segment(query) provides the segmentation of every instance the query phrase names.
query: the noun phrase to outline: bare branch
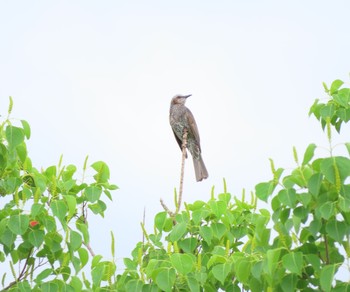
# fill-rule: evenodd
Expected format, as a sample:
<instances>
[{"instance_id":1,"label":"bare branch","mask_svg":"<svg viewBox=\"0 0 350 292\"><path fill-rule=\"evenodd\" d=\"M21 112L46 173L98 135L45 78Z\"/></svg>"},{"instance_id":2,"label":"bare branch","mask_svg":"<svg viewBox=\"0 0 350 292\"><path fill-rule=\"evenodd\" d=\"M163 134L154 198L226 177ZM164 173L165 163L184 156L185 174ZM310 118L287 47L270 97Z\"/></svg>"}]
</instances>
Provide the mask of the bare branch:
<instances>
[{"instance_id":1,"label":"bare branch","mask_svg":"<svg viewBox=\"0 0 350 292\"><path fill-rule=\"evenodd\" d=\"M178 213L181 207L182 199L183 187L184 169L186 156L187 138L188 132L186 128L185 127L183 135L182 150L182 157L181 172L180 179L179 194L177 206L175 213L176 214Z\"/></svg>"}]
</instances>

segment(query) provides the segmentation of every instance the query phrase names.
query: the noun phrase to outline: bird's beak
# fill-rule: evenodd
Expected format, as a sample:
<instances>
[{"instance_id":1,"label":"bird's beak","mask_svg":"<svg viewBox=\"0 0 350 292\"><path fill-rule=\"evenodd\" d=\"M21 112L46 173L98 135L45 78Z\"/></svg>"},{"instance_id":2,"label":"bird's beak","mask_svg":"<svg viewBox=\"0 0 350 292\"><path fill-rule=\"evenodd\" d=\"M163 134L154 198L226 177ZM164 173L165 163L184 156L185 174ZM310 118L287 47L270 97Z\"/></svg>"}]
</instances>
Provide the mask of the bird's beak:
<instances>
[{"instance_id":1,"label":"bird's beak","mask_svg":"<svg viewBox=\"0 0 350 292\"><path fill-rule=\"evenodd\" d=\"M187 98L191 96L193 94L188 94L190 95L185 95L184 98Z\"/></svg>"}]
</instances>

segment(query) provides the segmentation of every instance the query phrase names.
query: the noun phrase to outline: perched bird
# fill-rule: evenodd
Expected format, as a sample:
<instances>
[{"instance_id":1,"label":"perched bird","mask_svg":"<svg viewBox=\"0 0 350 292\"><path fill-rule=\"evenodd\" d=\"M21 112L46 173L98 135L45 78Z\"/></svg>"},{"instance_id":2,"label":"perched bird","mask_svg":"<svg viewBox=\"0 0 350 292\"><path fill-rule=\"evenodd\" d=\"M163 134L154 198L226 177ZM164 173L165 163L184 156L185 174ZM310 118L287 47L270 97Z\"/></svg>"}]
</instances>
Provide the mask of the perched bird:
<instances>
[{"instance_id":1,"label":"perched bird","mask_svg":"<svg viewBox=\"0 0 350 292\"><path fill-rule=\"evenodd\" d=\"M202 158L201 153L200 139L198 129L194 118L192 113L185 105L186 100L190 95L177 95L172 98L170 108L170 113L169 117L170 123L177 142L182 150L182 144L184 129L187 129L187 147L192 156L197 181L202 181L202 179L206 179L208 177L208 173ZM187 152L186 157L187 159Z\"/></svg>"}]
</instances>

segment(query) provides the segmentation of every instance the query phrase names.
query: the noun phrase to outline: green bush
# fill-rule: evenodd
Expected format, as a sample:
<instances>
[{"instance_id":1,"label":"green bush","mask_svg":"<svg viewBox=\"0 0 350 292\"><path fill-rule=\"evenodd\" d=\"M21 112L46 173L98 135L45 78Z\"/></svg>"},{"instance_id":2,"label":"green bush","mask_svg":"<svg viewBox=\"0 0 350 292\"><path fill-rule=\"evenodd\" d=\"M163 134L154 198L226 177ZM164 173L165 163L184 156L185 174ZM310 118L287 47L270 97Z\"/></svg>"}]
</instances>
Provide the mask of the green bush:
<instances>
[{"instance_id":1,"label":"green bush","mask_svg":"<svg viewBox=\"0 0 350 292\"><path fill-rule=\"evenodd\" d=\"M334 156L331 147L329 157L314 159L315 144L310 144L305 150L302 161L299 161L297 153L294 148L295 169L287 173L281 168L276 169L271 159L272 178L270 181L257 184L251 202L246 202L243 194L241 199L231 196L224 186L224 192L215 197L213 193L209 202L199 201L185 205L185 210L173 217L169 216L167 212L158 213L155 217L153 234L145 234L146 241L138 243L131 257L124 260L126 271L117 277L117 291L217 291L221 289L225 291L308 291L350 291L350 283L336 280L336 274L340 266L347 267L350 255L350 185L345 181L350 175L350 157ZM317 99L310 110L310 114L316 117L326 131L331 146L331 131L333 126L339 133L342 125L350 120L350 88L341 88L343 81L335 80L329 89L325 86L329 99L327 103L320 103ZM257 198L271 205L271 209L257 209ZM350 144L345 144L346 149L350 152Z\"/></svg>"},{"instance_id":2,"label":"green bush","mask_svg":"<svg viewBox=\"0 0 350 292\"><path fill-rule=\"evenodd\" d=\"M118 188L114 185L109 184L109 168L103 161L94 162L91 166L95 173L92 182L79 181L75 176L77 169L74 165L62 166L60 161L58 166L52 166L40 171L32 166L31 160L28 156L25 140L30 138L31 132L29 124L22 119L16 126L9 118L13 105L11 97L7 118L0 126L0 194L2 202L0 212L0 241L2 248L0 252L0 262L8 261L12 272L13 281L5 286L8 275L3 272L2 279L3 290L16 291L81 291L83 284L88 288L94 289L100 286L101 281L106 281L111 283L111 279L116 269L114 262L101 261L101 256L95 256L89 244L89 233L87 217L88 210L94 214L103 216L107 207L104 198L112 199L110 191ZM82 277L77 277L90 259L92 263L91 267L92 283ZM87 168L87 158L83 168L83 179Z\"/></svg>"},{"instance_id":3,"label":"green bush","mask_svg":"<svg viewBox=\"0 0 350 292\"><path fill-rule=\"evenodd\" d=\"M314 158L316 144L309 144L300 161L294 148L295 169L288 172L281 168L276 169L271 159L272 180L257 184L249 202L245 198L245 192L240 199L227 192L225 181L223 193L215 195L213 190L209 202L199 201L185 205L185 209L173 216L164 210L154 217L154 231L150 235L142 225L145 240L136 245L130 258L124 258L125 270L120 274L116 274L116 264L112 261L103 261L101 256L94 255L89 243L88 223L86 217L87 210L102 216L107 207L103 195L111 199L111 191L118 187L109 183L109 168L104 162L97 162L90 165L95 172L92 182L79 182L75 177L76 167L72 165L64 167L59 164L40 171L33 167L27 153L25 140L30 138L30 126L23 120L15 127L8 117L0 126L0 194L7 203L0 210L0 242L2 246L0 261L9 263L14 281L4 286L6 274L2 277L3 288L13 291L219 291L350 291L350 283L336 276L340 267L349 271L350 245L350 185L347 180L350 175L350 156L335 156L331 143L332 129L340 132L342 125L350 120L350 89L343 87L343 82L336 79L326 91L329 97L325 104L316 99L310 110L310 115L316 117L325 131L330 145L329 156ZM91 262L91 276L85 278L82 268ZM270 205L268 209L259 208L258 199ZM344 149L350 153L350 143L344 143ZM114 259L114 239L112 233L112 255ZM10 100L9 115L12 108L12 100ZM88 168L85 160L83 172Z\"/></svg>"}]
</instances>

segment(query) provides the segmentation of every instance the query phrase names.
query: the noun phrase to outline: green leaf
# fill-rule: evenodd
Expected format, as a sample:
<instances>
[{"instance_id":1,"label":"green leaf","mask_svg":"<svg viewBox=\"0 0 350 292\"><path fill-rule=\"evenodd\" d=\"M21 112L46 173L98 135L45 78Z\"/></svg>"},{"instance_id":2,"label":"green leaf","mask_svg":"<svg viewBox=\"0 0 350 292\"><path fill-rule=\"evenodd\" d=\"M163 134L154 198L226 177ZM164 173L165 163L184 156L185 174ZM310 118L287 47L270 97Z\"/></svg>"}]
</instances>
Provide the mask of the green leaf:
<instances>
[{"instance_id":1,"label":"green leaf","mask_svg":"<svg viewBox=\"0 0 350 292\"><path fill-rule=\"evenodd\" d=\"M200 292L200 284L198 280L194 277L192 275L188 275L186 278L189 289L190 292Z\"/></svg>"},{"instance_id":2,"label":"green leaf","mask_svg":"<svg viewBox=\"0 0 350 292\"><path fill-rule=\"evenodd\" d=\"M29 241L32 245L36 247L40 247L44 240L45 232L41 230L32 230L29 234Z\"/></svg>"},{"instance_id":3,"label":"green leaf","mask_svg":"<svg viewBox=\"0 0 350 292\"><path fill-rule=\"evenodd\" d=\"M350 174L350 161L348 158L339 156L337 157L332 157L323 159L321 163L321 171L325 176L328 181L336 185L336 181L337 175L336 170L339 174L339 177L342 183Z\"/></svg>"},{"instance_id":4,"label":"green leaf","mask_svg":"<svg viewBox=\"0 0 350 292\"><path fill-rule=\"evenodd\" d=\"M92 260L91 267L95 267L100 263L102 258L103 258L102 255L95 255Z\"/></svg>"},{"instance_id":5,"label":"green leaf","mask_svg":"<svg viewBox=\"0 0 350 292\"><path fill-rule=\"evenodd\" d=\"M349 107L350 95L350 89L348 88L341 88L337 93L332 96L335 102L339 104L341 106L347 109Z\"/></svg>"},{"instance_id":6,"label":"green leaf","mask_svg":"<svg viewBox=\"0 0 350 292\"><path fill-rule=\"evenodd\" d=\"M321 267L320 261L321 263L321 261L319 256L315 254L307 254L306 256L305 254L306 261L311 264L311 265L317 273L318 271L319 273L319 271Z\"/></svg>"},{"instance_id":7,"label":"green leaf","mask_svg":"<svg viewBox=\"0 0 350 292\"><path fill-rule=\"evenodd\" d=\"M223 264L219 264L215 266L212 268L212 272L215 278L220 281L223 286L225 282L225 280L230 272L232 271L231 264L225 263Z\"/></svg>"},{"instance_id":8,"label":"green leaf","mask_svg":"<svg viewBox=\"0 0 350 292\"><path fill-rule=\"evenodd\" d=\"M213 213L214 213L217 218L219 218L225 213L227 206L227 204L223 201L210 200L208 203Z\"/></svg>"},{"instance_id":9,"label":"green leaf","mask_svg":"<svg viewBox=\"0 0 350 292\"><path fill-rule=\"evenodd\" d=\"M182 238L185 233L186 233L187 229L187 224L185 222L181 222L181 223L176 224L173 229L168 236L169 236L169 240L172 242L176 242L177 241L181 238Z\"/></svg>"},{"instance_id":10,"label":"green leaf","mask_svg":"<svg viewBox=\"0 0 350 292\"><path fill-rule=\"evenodd\" d=\"M308 186L310 193L316 197L317 196L318 196L320 191L321 185L323 179L323 175L321 173L317 173L313 175L312 175L308 181Z\"/></svg>"},{"instance_id":11,"label":"green leaf","mask_svg":"<svg viewBox=\"0 0 350 292\"><path fill-rule=\"evenodd\" d=\"M94 204L90 204L89 203L88 208L91 209L94 214L100 214L103 218L104 216L104 212L107 208L106 204L103 201L99 200Z\"/></svg>"},{"instance_id":12,"label":"green leaf","mask_svg":"<svg viewBox=\"0 0 350 292\"><path fill-rule=\"evenodd\" d=\"M76 198L74 196L70 195L63 195L63 199L64 198L66 203L68 207L68 218L72 218L75 215L76 211L76 204L77 206Z\"/></svg>"},{"instance_id":13,"label":"green leaf","mask_svg":"<svg viewBox=\"0 0 350 292\"><path fill-rule=\"evenodd\" d=\"M222 264L227 263L227 259L225 255L215 254L213 255L212 255L207 263L207 267L209 270L209 268L218 264ZM225 252L224 250L223 253Z\"/></svg>"},{"instance_id":14,"label":"green leaf","mask_svg":"<svg viewBox=\"0 0 350 292\"><path fill-rule=\"evenodd\" d=\"M198 242L196 238L192 237L188 238L186 238L178 242L180 248L186 253L192 253L195 249L197 246Z\"/></svg>"},{"instance_id":15,"label":"green leaf","mask_svg":"<svg viewBox=\"0 0 350 292\"><path fill-rule=\"evenodd\" d=\"M126 291L141 292L143 291L143 287L144 285L142 281L137 279L135 279L127 282L125 286Z\"/></svg>"},{"instance_id":16,"label":"green leaf","mask_svg":"<svg viewBox=\"0 0 350 292\"><path fill-rule=\"evenodd\" d=\"M110 173L107 164L102 161L97 161L99 162L96 162L91 165L93 169L98 173L94 175L94 177L97 183L106 183L110 177Z\"/></svg>"},{"instance_id":17,"label":"green leaf","mask_svg":"<svg viewBox=\"0 0 350 292\"><path fill-rule=\"evenodd\" d=\"M65 183L66 182L73 180L74 182L73 176L77 169L75 165L69 165L67 166L66 166L62 174L62 179ZM65 186L67 186L66 184Z\"/></svg>"},{"instance_id":18,"label":"green leaf","mask_svg":"<svg viewBox=\"0 0 350 292\"><path fill-rule=\"evenodd\" d=\"M82 287L83 285L80 279L76 276L72 276L71 279L70 283L68 284L73 287L74 291L82 291Z\"/></svg>"},{"instance_id":19,"label":"green leaf","mask_svg":"<svg viewBox=\"0 0 350 292\"><path fill-rule=\"evenodd\" d=\"M350 109L344 109L342 108L338 110L337 109L336 114L341 120L340 122L343 121L347 123L350 119Z\"/></svg>"},{"instance_id":20,"label":"green leaf","mask_svg":"<svg viewBox=\"0 0 350 292\"><path fill-rule=\"evenodd\" d=\"M123 260L125 267L129 270L135 270L136 272L138 264L137 262L132 260L128 258L124 258Z\"/></svg>"},{"instance_id":21,"label":"green leaf","mask_svg":"<svg viewBox=\"0 0 350 292\"><path fill-rule=\"evenodd\" d=\"M48 268L44 270L37 275L34 281L37 283L39 283L44 279L51 275L53 273L53 269L52 268Z\"/></svg>"},{"instance_id":22,"label":"green leaf","mask_svg":"<svg viewBox=\"0 0 350 292\"><path fill-rule=\"evenodd\" d=\"M41 291L44 292L58 292L59 290L58 284L54 282L46 282L41 285Z\"/></svg>"},{"instance_id":23,"label":"green leaf","mask_svg":"<svg viewBox=\"0 0 350 292\"><path fill-rule=\"evenodd\" d=\"M350 212L350 198L344 198L343 196L339 196L338 205L341 211L342 210L344 212Z\"/></svg>"},{"instance_id":24,"label":"green leaf","mask_svg":"<svg viewBox=\"0 0 350 292\"><path fill-rule=\"evenodd\" d=\"M77 250L81 247L82 243L82 237L78 232L71 230L70 233L70 246L74 252L75 251Z\"/></svg>"},{"instance_id":25,"label":"green leaf","mask_svg":"<svg viewBox=\"0 0 350 292\"><path fill-rule=\"evenodd\" d=\"M213 232L211 228L207 226L201 226L199 230L199 233L208 244L209 246L211 243L211 241L213 237Z\"/></svg>"},{"instance_id":26,"label":"green leaf","mask_svg":"<svg viewBox=\"0 0 350 292\"><path fill-rule=\"evenodd\" d=\"M188 274L189 273L194 269L195 263L194 258L187 254L175 253L170 256L170 260L174 268L180 273L184 275Z\"/></svg>"},{"instance_id":27,"label":"green leaf","mask_svg":"<svg viewBox=\"0 0 350 292\"><path fill-rule=\"evenodd\" d=\"M231 199L231 194L229 193L222 193L218 195L218 199L221 201L224 201L226 204L227 207L227 203L228 205Z\"/></svg>"},{"instance_id":28,"label":"green leaf","mask_svg":"<svg viewBox=\"0 0 350 292\"><path fill-rule=\"evenodd\" d=\"M281 284L281 285L283 292L290 292L299 291L295 288L297 287L298 279L297 275L293 274L287 274L287 275L283 277Z\"/></svg>"},{"instance_id":29,"label":"green leaf","mask_svg":"<svg viewBox=\"0 0 350 292\"><path fill-rule=\"evenodd\" d=\"M311 159L313 158L314 154L314 152L317 146L315 144L312 144L308 145L307 149L306 149L302 163L302 165L304 165L308 164Z\"/></svg>"},{"instance_id":30,"label":"green leaf","mask_svg":"<svg viewBox=\"0 0 350 292\"><path fill-rule=\"evenodd\" d=\"M281 251L281 249L279 248L277 249L271 249L266 252L266 257L264 263L264 270L271 276L273 276L277 267L278 264Z\"/></svg>"},{"instance_id":31,"label":"green leaf","mask_svg":"<svg viewBox=\"0 0 350 292\"><path fill-rule=\"evenodd\" d=\"M282 257L282 263L285 269L289 270L291 273L295 273L296 274L301 275L302 270L303 266L303 256L302 252L290 252Z\"/></svg>"},{"instance_id":32,"label":"green leaf","mask_svg":"<svg viewBox=\"0 0 350 292\"><path fill-rule=\"evenodd\" d=\"M162 232L164 227L166 223L167 216L167 212L163 211L165 212L161 212L157 214L156 215L154 220L154 224L155 226L158 230L158 231Z\"/></svg>"},{"instance_id":33,"label":"green leaf","mask_svg":"<svg viewBox=\"0 0 350 292\"><path fill-rule=\"evenodd\" d=\"M78 230L82 233L84 239L84 243L89 243L89 234L87 225L82 221L84 219L78 219L76 222L76 226Z\"/></svg>"},{"instance_id":34,"label":"green leaf","mask_svg":"<svg viewBox=\"0 0 350 292\"><path fill-rule=\"evenodd\" d=\"M34 217L38 216L39 215L43 212L44 212L44 206L42 204L38 203L33 203L32 207L31 208L31 216Z\"/></svg>"},{"instance_id":35,"label":"green leaf","mask_svg":"<svg viewBox=\"0 0 350 292\"><path fill-rule=\"evenodd\" d=\"M104 273L104 267L103 265L99 265L95 267L94 267L91 272L92 280L93 284L98 287L99 287L103 277Z\"/></svg>"},{"instance_id":36,"label":"green leaf","mask_svg":"<svg viewBox=\"0 0 350 292\"><path fill-rule=\"evenodd\" d=\"M16 148L18 156L21 162L24 163L26 161L27 155L28 154L27 151L26 144L24 143L21 144L16 147Z\"/></svg>"},{"instance_id":37,"label":"green leaf","mask_svg":"<svg viewBox=\"0 0 350 292\"><path fill-rule=\"evenodd\" d=\"M247 284L249 278L251 274L251 263L248 259L242 258L238 260L234 266L235 268L235 272L238 280L244 284Z\"/></svg>"},{"instance_id":38,"label":"green leaf","mask_svg":"<svg viewBox=\"0 0 350 292\"><path fill-rule=\"evenodd\" d=\"M314 237L316 238L318 233L320 230L322 226L321 220L319 218L319 220L315 218L310 224L309 226L309 230Z\"/></svg>"},{"instance_id":39,"label":"green leaf","mask_svg":"<svg viewBox=\"0 0 350 292\"><path fill-rule=\"evenodd\" d=\"M328 265L323 267L320 273L320 284L322 289L327 292L330 291L332 291L332 284L334 277L336 269L336 265Z\"/></svg>"},{"instance_id":40,"label":"green leaf","mask_svg":"<svg viewBox=\"0 0 350 292\"><path fill-rule=\"evenodd\" d=\"M5 135L6 133L6 138L9 144L9 147L13 149L24 141L24 134L23 129L13 126L9 125L6 128Z\"/></svg>"},{"instance_id":41,"label":"green leaf","mask_svg":"<svg viewBox=\"0 0 350 292\"><path fill-rule=\"evenodd\" d=\"M28 139L30 139L31 134L31 130L29 125L27 121L23 120L21 120L22 125L25 136Z\"/></svg>"},{"instance_id":42,"label":"green leaf","mask_svg":"<svg viewBox=\"0 0 350 292\"><path fill-rule=\"evenodd\" d=\"M309 116L311 116L311 114L315 114L314 115L319 121L320 117L320 112L321 108L325 105L324 104L320 104L318 99L315 99L314 103L313 104L310 108L309 112Z\"/></svg>"},{"instance_id":43,"label":"green leaf","mask_svg":"<svg viewBox=\"0 0 350 292\"><path fill-rule=\"evenodd\" d=\"M327 202L325 203L316 209L317 212L318 210L321 216L321 217L327 220L332 216L334 215L334 206L332 202Z\"/></svg>"},{"instance_id":44,"label":"green leaf","mask_svg":"<svg viewBox=\"0 0 350 292\"><path fill-rule=\"evenodd\" d=\"M213 223L210 228L212 229L213 233L213 234L216 238L220 240L226 232L227 230L225 225L221 223Z\"/></svg>"},{"instance_id":45,"label":"green leaf","mask_svg":"<svg viewBox=\"0 0 350 292\"><path fill-rule=\"evenodd\" d=\"M203 209L198 210L194 210L192 213L192 218L193 222L197 225L200 225L200 222L209 216L212 213L208 210L203 208Z\"/></svg>"},{"instance_id":46,"label":"green leaf","mask_svg":"<svg viewBox=\"0 0 350 292\"><path fill-rule=\"evenodd\" d=\"M48 232L56 230L57 228L55 220L52 216L45 216L44 219L44 225L46 229Z\"/></svg>"},{"instance_id":47,"label":"green leaf","mask_svg":"<svg viewBox=\"0 0 350 292\"><path fill-rule=\"evenodd\" d=\"M345 222L341 221L337 221L333 219L328 222L326 226L326 231L331 238L340 243L341 243L346 235L349 234L349 228Z\"/></svg>"},{"instance_id":48,"label":"green leaf","mask_svg":"<svg viewBox=\"0 0 350 292\"><path fill-rule=\"evenodd\" d=\"M278 197L281 203L289 207L294 208L296 205L297 200L296 193L295 189L291 188L287 189L283 189L278 193Z\"/></svg>"},{"instance_id":49,"label":"green leaf","mask_svg":"<svg viewBox=\"0 0 350 292\"><path fill-rule=\"evenodd\" d=\"M79 248L78 252L81 263L81 268L82 268L87 264L89 257L89 255L86 249L84 248Z\"/></svg>"},{"instance_id":50,"label":"green leaf","mask_svg":"<svg viewBox=\"0 0 350 292\"><path fill-rule=\"evenodd\" d=\"M35 173L35 175L33 176L35 184L35 185L41 192L41 193L45 191L46 189L46 180L45 176L39 173Z\"/></svg>"},{"instance_id":51,"label":"green leaf","mask_svg":"<svg viewBox=\"0 0 350 292\"><path fill-rule=\"evenodd\" d=\"M176 274L175 269L171 268L163 268L157 275L155 281L159 288L163 291L169 292L172 291L172 288L175 282L176 276Z\"/></svg>"},{"instance_id":52,"label":"green leaf","mask_svg":"<svg viewBox=\"0 0 350 292\"><path fill-rule=\"evenodd\" d=\"M8 228L6 228L2 233L0 237L0 241L6 246L9 248L11 248L12 245L15 241L17 236Z\"/></svg>"},{"instance_id":53,"label":"green leaf","mask_svg":"<svg viewBox=\"0 0 350 292\"><path fill-rule=\"evenodd\" d=\"M100 199L100 197L102 193L102 189L100 187L96 186L90 186L86 188L84 192L86 197L89 202L93 203Z\"/></svg>"},{"instance_id":54,"label":"green leaf","mask_svg":"<svg viewBox=\"0 0 350 292\"><path fill-rule=\"evenodd\" d=\"M22 182L19 178L15 177L9 177L8 179L4 180L3 187L4 188L6 193L8 194L12 194L12 193L16 192L16 191L21 184Z\"/></svg>"},{"instance_id":55,"label":"green leaf","mask_svg":"<svg viewBox=\"0 0 350 292\"><path fill-rule=\"evenodd\" d=\"M188 204L188 209L192 211L199 210L201 210L205 204L205 202L203 201L198 200L196 201L192 204Z\"/></svg>"},{"instance_id":56,"label":"green leaf","mask_svg":"<svg viewBox=\"0 0 350 292\"><path fill-rule=\"evenodd\" d=\"M31 287L28 281L27 280L23 280L20 282L18 282L17 287L18 287L20 292L27 292L32 291Z\"/></svg>"},{"instance_id":57,"label":"green leaf","mask_svg":"<svg viewBox=\"0 0 350 292\"><path fill-rule=\"evenodd\" d=\"M334 104L328 104L324 106L320 111L321 116L325 121L328 118L332 119L333 116L335 112L335 109Z\"/></svg>"},{"instance_id":58,"label":"green leaf","mask_svg":"<svg viewBox=\"0 0 350 292\"><path fill-rule=\"evenodd\" d=\"M53 200L50 205L53 215L57 217L61 222L63 222L68 210L67 206L66 205L63 201L57 200Z\"/></svg>"},{"instance_id":59,"label":"green leaf","mask_svg":"<svg viewBox=\"0 0 350 292\"><path fill-rule=\"evenodd\" d=\"M70 267L66 266L61 266L59 269L59 273L61 274L63 279L65 282L69 279L71 272L71 271ZM68 257L69 256L65 257L68 258Z\"/></svg>"},{"instance_id":60,"label":"green leaf","mask_svg":"<svg viewBox=\"0 0 350 292\"><path fill-rule=\"evenodd\" d=\"M274 185L272 181L268 182L265 182L257 184L255 187L256 196L261 200L267 202L268 197L271 195L274 189Z\"/></svg>"},{"instance_id":61,"label":"green leaf","mask_svg":"<svg viewBox=\"0 0 350 292\"><path fill-rule=\"evenodd\" d=\"M9 220L8 225L9 228L14 234L21 235L25 233L29 226L29 217L26 215L12 215Z\"/></svg>"},{"instance_id":62,"label":"green leaf","mask_svg":"<svg viewBox=\"0 0 350 292\"><path fill-rule=\"evenodd\" d=\"M332 95L345 83L341 80L337 79L338 80L333 81L330 88L330 94Z\"/></svg>"}]
</instances>

